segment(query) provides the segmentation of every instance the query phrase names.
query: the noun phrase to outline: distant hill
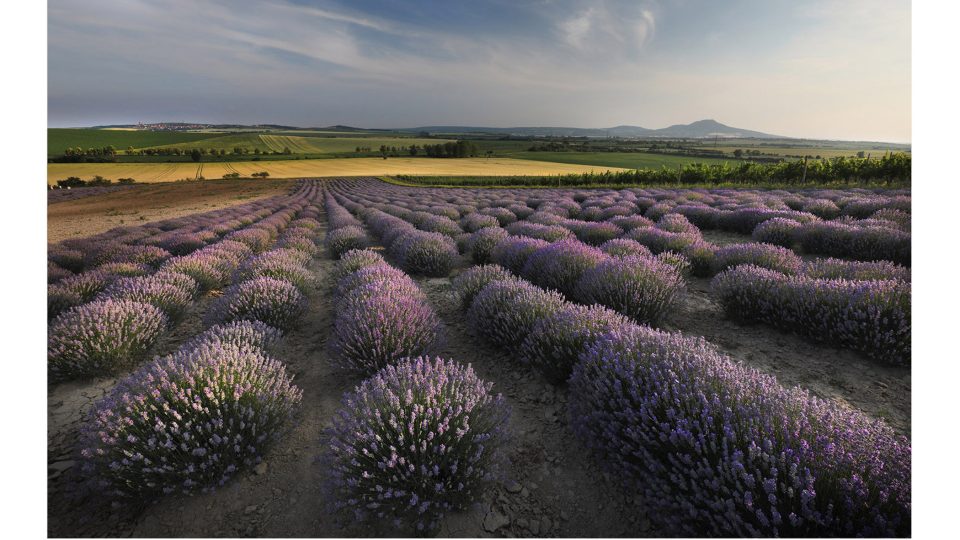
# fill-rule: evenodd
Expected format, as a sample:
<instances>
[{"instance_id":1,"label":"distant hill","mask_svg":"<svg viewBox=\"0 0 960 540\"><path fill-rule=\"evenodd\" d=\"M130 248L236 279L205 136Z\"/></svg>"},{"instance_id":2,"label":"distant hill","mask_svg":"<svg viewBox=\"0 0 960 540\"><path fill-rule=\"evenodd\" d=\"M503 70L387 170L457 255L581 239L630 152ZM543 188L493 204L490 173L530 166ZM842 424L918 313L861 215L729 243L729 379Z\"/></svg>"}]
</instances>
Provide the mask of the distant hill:
<instances>
[{"instance_id":1,"label":"distant hill","mask_svg":"<svg viewBox=\"0 0 960 540\"><path fill-rule=\"evenodd\" d=\"M396 131L440 133L484 133L523 136L590 137L622 137L626 138L649 137L678 138L712 138L716 137L733 138L759 138L770 139L786 137L728 126L711 119L706 119L687 124L679 124L659 129L651 129L638 126L622 125L609 128L540 127L511 127L503 128L468 126L426 126L401 129Z\"/></svg>"}]
</instances>

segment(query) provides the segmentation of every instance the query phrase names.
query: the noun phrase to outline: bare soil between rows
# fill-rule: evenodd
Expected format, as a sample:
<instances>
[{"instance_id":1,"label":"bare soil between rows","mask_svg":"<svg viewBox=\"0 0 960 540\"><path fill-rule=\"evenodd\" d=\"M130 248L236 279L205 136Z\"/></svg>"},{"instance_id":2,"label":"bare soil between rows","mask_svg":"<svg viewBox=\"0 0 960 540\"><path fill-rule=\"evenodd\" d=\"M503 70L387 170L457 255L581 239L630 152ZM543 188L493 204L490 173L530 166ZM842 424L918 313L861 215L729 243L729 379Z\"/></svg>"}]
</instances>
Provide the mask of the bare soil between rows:
<instances>
[{"instance_id":1,"label":"bare soil between rows","mask_svg":"<svg viewBox=\"0 0 960 540\"><path fill-rule=\"evenodd\" d=\"M238 179L135 185L95 195L51 203L47 208L47 228L48 242L53 243L68 239L89 236L123 225L140 225L151 221L174 218L196 213L210 211L263 198L287 193L294 184L294 180L265 180Z\"/></svg>"}]
</instances>

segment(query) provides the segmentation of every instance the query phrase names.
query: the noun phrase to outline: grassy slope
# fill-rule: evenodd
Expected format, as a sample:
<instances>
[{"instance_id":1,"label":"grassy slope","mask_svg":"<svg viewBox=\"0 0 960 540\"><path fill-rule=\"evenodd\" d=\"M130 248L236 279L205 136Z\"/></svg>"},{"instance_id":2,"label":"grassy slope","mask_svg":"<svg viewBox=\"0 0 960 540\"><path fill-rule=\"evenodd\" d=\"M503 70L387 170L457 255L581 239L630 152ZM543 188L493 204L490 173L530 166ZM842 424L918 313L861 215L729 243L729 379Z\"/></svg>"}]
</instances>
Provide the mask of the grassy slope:
<instances>
[{"instance_id":1,"label":"grassy slope","mask_svg":"<svg viewBox=\"0 0 960 540\"><path fill-rule=\"evenodd\" d=\"M67 148L74 147L91 148L112 145L118 150L125 150L129 145L137 148L195 141L208 138L212 135L208 133L133 131L119 130L86 129L50 128L48 132L48 155L62 155Z\"/></svg>"},{"instance_id":2,"label":"grassy slope","mask_svg":"<svg viewBox=\"0 0 960 540\"><path fill-rule=\"evenodd\" d=\"M231 151L236 146L247 148L251 151L258 148L263 152L277 151L282 152L285 147L289 147L294 154L313 154L346 153L354 152L357 146L368 147L375 151L382 145L402 147L412 145L434 144L446 142L442 139L429 139L386 137L310 137L275 134L247 133L241 134L213 136L206 139L180 144L168 144L160 147L174 147L187 149L200 148Z\"/></svg>"}]
</instances>

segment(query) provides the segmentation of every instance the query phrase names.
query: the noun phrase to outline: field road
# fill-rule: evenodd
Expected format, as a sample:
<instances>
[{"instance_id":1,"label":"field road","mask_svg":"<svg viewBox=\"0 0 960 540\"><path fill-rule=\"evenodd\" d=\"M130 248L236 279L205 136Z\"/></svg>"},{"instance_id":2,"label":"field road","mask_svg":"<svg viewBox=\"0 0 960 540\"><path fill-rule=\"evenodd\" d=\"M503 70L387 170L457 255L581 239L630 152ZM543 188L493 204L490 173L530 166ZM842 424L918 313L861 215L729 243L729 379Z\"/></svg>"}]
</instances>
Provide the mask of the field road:
<instances>
[{"instance_id":1,"label":"field road","mask_svg":"<svg viewBox=\"0 0 960 540\"><path fill-rule=\"evenodd\" d=\"M453 159L400 157L396 158L341 158L333 159L221 162L203 162L202 175L208 179L219 179L226 173L237 172L243 176L262 171L268 172L271 178L290 178L340 176L374 176L399 174L485 176L514 175L533 176L625 170L614 167L571 164L504 158L467 158ZM88 180L96 174L112 180L120 178L134 178L137 183L167 182L184 179L195 179L199 164L191 162L177 163L51 163L47 165L47 183L52 186L58 180L73 176Z\"/></svg>"}]
</instances>

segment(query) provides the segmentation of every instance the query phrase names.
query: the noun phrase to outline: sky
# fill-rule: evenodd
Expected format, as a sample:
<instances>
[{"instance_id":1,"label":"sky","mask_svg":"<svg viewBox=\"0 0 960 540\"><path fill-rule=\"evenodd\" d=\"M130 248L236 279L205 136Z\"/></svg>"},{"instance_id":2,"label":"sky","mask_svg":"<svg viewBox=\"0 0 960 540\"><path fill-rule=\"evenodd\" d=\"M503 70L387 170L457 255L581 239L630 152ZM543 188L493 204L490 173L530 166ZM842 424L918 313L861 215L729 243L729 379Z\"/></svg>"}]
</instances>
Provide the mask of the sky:
<instances>
[{"instance_id":1,"label":"sky","mask_svg":"<svg viewBox=\"0 0 960 540\"><path fill-rule=\"evenodd\" d=\"M203 0L50 0L48 4L48 127L66 127L153 122L279 124L312 127L340 124L372 128L400 128L430 125L607 127L629 125L658 128L710 118L736 127L791 137L911 142L911 3L891 0L727 0L620 0L437 1Z\"/></svg>"}]
</instances>

